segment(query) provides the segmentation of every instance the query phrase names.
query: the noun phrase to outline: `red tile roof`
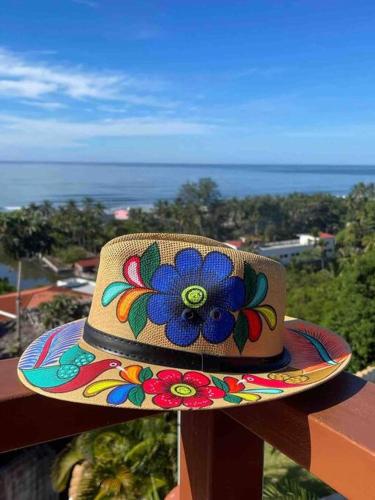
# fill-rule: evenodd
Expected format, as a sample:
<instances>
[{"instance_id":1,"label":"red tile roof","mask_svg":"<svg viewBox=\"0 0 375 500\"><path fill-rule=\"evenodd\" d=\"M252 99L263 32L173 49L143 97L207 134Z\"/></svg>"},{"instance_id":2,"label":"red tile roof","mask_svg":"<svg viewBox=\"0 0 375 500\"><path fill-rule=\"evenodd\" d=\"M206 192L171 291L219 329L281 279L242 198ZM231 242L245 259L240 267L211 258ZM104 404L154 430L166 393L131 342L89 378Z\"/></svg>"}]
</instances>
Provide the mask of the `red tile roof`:
<instances>
[{"instance_id":1,"label":"red tile roof","mask_svg":"<svg viewBox=\"0 0 375 500\"><path fill-rule=\"evenodd\" d=\"M238 249L242 247L244 243L242 240L228 240L224 242L230 246L234 247Z\"/></svg>"},{"instance_id":2,"label":"red tile roof","mask_svg":"<svg viewBox=\"0 0 375 500\"><path fill-rule=\"evenodd\" d=\"M319 233L319 237L322 239L330 239L335 238L335 236L329 233L324 232L320 232L322 233Z\"/></svg>"},{"instance_id":3,"label":"red tile roof","mask_svg":"<svg viewBox=\"0 0 375 500\"><path fill-rule=\"evenodd\" d=\"M34 309L38 307L43 303L52 301L55 296L60 295L69 295L77 298L90 299L93 297L88 294L72 290L68 288L59 287L52 285L45 286L21 291L21 307L24 309ZM9 293L0 295L0 321L7 321L12 317L1 314L2 311L12 315L16 315L16 292Z\"/></svg>"},{"instance_id":4,"label":"red tile roof","mask_svg":"<svg viewBox=\"0 0 375 500\"><path fill-rule=\"evenodd\" d=\"M92 257L78 260L75 264L76 265L78 265L83 268L88 267L97 267L99 264L99 260L100 260L99 256L95 256L97 257Z\"/></svg>"}]
</instances>

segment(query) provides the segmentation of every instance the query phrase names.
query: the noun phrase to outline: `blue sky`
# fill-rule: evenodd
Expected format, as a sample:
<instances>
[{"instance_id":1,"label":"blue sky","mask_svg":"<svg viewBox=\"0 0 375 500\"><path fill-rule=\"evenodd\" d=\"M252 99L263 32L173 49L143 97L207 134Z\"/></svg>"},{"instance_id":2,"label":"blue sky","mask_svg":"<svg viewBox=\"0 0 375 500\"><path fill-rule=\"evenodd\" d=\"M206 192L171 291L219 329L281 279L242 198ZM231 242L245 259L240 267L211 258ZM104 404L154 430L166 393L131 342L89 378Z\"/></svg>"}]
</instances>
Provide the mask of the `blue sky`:
<instances>
[{"instance_id":1,"label":"blue sky","mask_svg":"<svg viewBox=\"0 0 375 500\"><path fill-rule=\"evenodd\" d=\"M55 160L112 161L286 163L375 163L375 4L373 0L132 0L2 0L0 8L0 158L4 160Z\"/></svg>"}]
</instances>

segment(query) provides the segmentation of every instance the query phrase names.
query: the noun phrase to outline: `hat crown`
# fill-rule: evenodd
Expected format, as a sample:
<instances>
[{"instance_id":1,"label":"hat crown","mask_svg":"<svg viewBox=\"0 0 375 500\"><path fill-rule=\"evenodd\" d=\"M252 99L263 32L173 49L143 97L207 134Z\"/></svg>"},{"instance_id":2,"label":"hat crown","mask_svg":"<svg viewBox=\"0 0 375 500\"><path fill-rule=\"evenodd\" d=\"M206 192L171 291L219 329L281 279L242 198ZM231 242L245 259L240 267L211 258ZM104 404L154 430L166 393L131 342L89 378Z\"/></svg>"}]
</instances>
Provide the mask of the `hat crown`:
<instances>
[{"instance_id":1,"label":"hat crown","mask_svg":"<svg viewBox=\"0 0 375 500\"><path fill-rule=\"evenodd\" d=\"M110 241L102 248L95 291L88 320L89 325L102 332L124 339L155 346L217 356L240 357L244 356L259 357L275 356L283 350L283 333L286 294L285 271L282 265L270 259L248 252L234 250L214 240L197 236L153 233L149 234L142 233L123 236Z\"/></svg>"}]
</instances>

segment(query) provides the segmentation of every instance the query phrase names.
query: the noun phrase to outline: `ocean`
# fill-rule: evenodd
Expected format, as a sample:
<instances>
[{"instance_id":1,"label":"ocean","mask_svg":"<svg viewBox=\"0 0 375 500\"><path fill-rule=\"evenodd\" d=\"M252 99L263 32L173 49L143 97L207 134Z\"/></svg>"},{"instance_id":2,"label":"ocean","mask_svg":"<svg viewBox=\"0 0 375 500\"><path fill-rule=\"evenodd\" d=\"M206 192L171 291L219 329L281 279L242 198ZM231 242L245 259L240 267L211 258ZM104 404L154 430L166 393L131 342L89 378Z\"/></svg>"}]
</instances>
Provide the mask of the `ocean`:
<instances>
[{"instance_id":1,"label":"ocean","mask_svg":"<svg viewBox=\"0 0 375 500\"><path fill-rule=\"evenodd\" d=\"M71 199L79 202L84 197L88 196L103 203L110 209L121 207L149 206L159 199L171 200L175 197L180 186L187 181L195 181L204 177L209 177L216 181L223 196L227 197L266 194L286 194L292 192L327 192L337 195L346 195L355 183L362 182L375 182L375 166L305 165L279 165L155 164L115 163L96 163L0 162L0 177L2 189L0 195L0 209L8 209L25 205L33 202L37 203L47 200L59 204Z\"/></svg>"}]
</instances>

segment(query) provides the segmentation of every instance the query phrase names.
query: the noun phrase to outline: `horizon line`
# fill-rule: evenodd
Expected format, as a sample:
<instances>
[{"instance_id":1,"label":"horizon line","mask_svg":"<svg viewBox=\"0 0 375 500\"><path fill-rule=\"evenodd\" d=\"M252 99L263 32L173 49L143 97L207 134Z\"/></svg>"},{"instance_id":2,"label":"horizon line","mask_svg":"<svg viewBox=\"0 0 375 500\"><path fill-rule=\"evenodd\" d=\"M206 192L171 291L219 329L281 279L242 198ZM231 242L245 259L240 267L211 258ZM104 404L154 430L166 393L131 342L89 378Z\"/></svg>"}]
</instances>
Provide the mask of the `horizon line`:
<instances>
[{"instance_id":1,"label":"horizon line","mask_svg":"<svg viewBox=\"0 0 375 500\"><path fill-rule=\"evenodd\" d=\"M36 164L41 164L45 163L52 164L80 164L84 165L88 164L103 165L145 165L168 166L251 166L325 166L348 167L375 167L375 163L312 163L290 162L254 162L250 163L244 162L192 162L172 162L168 161L164 162L160 161L118 161L72 160L0 160L0 165L8 163L17 164L17 163Z\"/></svg>"}]
</instances>

